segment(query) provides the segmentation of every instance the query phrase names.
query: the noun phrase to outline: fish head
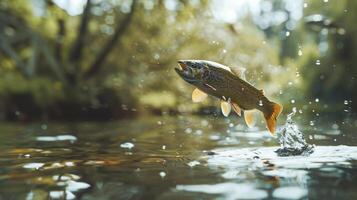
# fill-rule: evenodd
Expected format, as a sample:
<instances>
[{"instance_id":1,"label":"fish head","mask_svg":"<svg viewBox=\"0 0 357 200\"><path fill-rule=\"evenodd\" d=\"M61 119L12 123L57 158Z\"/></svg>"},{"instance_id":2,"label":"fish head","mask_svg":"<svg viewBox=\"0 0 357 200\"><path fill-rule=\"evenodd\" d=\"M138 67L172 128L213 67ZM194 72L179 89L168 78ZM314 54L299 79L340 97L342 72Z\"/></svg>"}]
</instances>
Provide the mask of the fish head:
<instances>
[{"instance_id":1,"label":"fish head","mask_svg":"<svg viewBox=\"0 0 357 200\"><path fill-rule=\"evenodd\" d=\"M205 62L198 60L181 60L179 61L178 62L178 68L175 68L175 70L182 79L189 83L197 86L203 84L205 77L209 72L209 68L206 64Z\"/></svg>"}]
</instances>

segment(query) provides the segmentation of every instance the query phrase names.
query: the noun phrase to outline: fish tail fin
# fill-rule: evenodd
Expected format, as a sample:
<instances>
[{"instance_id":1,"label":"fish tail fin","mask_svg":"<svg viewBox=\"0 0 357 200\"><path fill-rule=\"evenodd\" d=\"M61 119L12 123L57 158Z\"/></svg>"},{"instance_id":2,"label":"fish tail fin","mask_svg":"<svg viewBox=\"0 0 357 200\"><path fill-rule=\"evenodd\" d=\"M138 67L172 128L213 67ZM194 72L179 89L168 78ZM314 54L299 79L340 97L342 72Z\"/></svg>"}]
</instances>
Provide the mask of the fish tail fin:
<instances>
[{"instance_id":1,"label":"fish tail fin","mask_svg":"<svg viewBox=\"0 0 357 200\"><path fill-rule=\"evenodd\" d=\"M264 115L266 122L268 128L271 134L274 135L276 127L276 122L278 117L282 111L283 108L282 105L272 102L271 103L271 108L269 113L264 113Z\"/></svg>"}]
</instances>

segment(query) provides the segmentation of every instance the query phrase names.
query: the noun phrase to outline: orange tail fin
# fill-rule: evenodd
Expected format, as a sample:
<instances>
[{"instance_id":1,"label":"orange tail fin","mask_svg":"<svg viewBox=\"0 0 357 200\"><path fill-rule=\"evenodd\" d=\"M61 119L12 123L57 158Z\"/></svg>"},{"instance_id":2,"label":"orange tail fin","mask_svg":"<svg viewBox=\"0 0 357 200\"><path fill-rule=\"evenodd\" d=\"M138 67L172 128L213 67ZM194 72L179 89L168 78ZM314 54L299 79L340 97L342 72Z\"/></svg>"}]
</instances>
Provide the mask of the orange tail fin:
<instances>
[{"instance_id":1,"label":"orange tail fin","mask_svg":"<svg viewBox=\"0 0 357 200\"><path fill-rule=\"evenodd\" d=\"M272 108L270 113L263 114L266 120L267 126L271 134L274 135L276 128L276 122L278 117L282 111L283 107L279 104L272 102L271 106Z\"/></svg>"}]
</instances>

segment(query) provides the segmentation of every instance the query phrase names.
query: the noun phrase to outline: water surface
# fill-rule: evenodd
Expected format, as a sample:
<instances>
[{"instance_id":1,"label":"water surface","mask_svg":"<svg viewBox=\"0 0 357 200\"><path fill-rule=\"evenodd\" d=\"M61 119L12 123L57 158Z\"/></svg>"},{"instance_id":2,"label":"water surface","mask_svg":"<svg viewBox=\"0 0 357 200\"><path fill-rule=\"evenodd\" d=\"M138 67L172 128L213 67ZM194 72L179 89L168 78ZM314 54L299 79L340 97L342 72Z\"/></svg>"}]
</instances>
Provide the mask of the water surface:
<instances>
[{"instance_id":1,"label":"water surface","mask_svg":"<svg viewBox=\"0 0 357 200\"><path fill-rule=\"evenodd\" d=\"M40 123L26 124L4 123L0 125L0 199L146 199L268 199L272 198L313 199L337 198L342 199L357 199L357 150L352 146L357 145L354 123L339 123L332 121L325 121L312 126L302 121L300 127L307 141L316 145L315 152L308 157L277 157L274 152L278 147L278 141L270 136L263 127L247 130L241 119L234 117L230 119L217 118L212 116L204 117L181 116L179 117L150 117L130 120L95 123L91 122L73 123Z\"/></svg>"}]
</instances>

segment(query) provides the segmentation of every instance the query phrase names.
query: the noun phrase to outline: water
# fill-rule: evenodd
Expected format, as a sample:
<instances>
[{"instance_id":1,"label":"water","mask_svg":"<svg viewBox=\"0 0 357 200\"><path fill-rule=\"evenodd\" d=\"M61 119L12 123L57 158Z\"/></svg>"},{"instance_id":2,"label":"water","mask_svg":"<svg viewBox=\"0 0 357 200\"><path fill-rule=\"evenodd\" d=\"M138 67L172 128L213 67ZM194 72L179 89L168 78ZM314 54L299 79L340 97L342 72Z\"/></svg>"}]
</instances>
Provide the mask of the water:
<instances>
[{"instance_id":1,"label":"water","mask_svg":"<svg viewBox=\"0 0 357 200\"><path fill-rule=\"evenodd\" d=\"M295 123L292 118L296 113L296 111L295 111L287 115L287 119L285 124L281 129L277 131L277 135L280 146L280 148L275 151L279 156L293 156L300 155L307 156L314 152L314 146L307 143L302 132L298 129L298 127Z\"/></svg>"},{"instance_id":2,"label":"water","mask_svg":"<svg viewBox=\"0 0 357 200\"><path fill-rule=\"evenodd\" d=\"M354 123L341 123L329 121L319 122L312 128L306 121L298 121L299 127L307 142L316 146L314 153L308 156L279 157L274 151L279 148L279 143L263 128L254 128L247 130L242 118L233 117L229 119L205 117L180 116L182 117L154 117L102 123L46 123L46 128L42 129L44 124L20 124L8 123L0 125L0 199L128 199L261 199L280 198L301 199L357 199L355 187L357 183L357 151L355 147L357 141L354 135L356 128Z\"/></svg>"}]
</instances>

